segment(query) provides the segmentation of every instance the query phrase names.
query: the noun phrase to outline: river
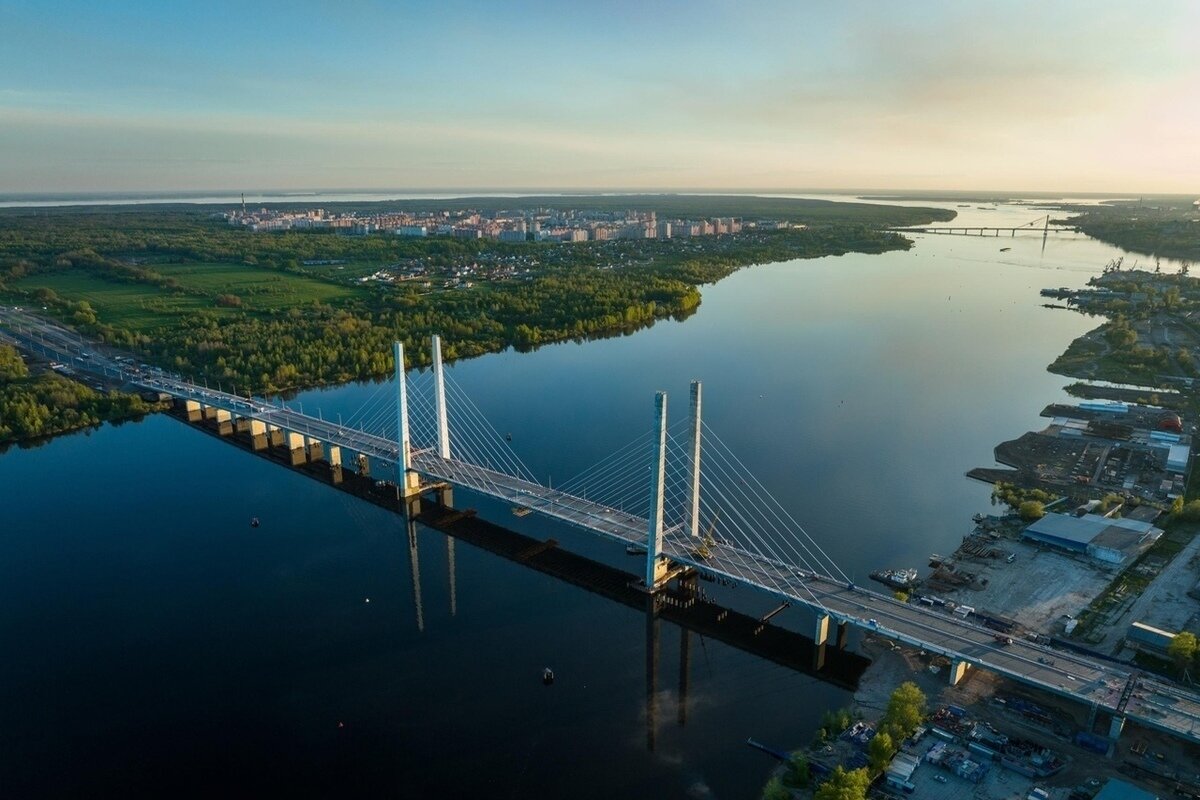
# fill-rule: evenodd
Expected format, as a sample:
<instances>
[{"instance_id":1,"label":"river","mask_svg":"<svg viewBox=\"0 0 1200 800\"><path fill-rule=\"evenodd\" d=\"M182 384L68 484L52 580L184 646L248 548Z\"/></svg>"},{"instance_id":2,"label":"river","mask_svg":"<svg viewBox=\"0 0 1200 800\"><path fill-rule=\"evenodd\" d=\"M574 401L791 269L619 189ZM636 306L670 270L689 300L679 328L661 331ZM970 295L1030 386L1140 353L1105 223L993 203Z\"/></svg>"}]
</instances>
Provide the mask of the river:
<instances>
[{"instance_id":1,"label":"river","mask_svg":"<svg viewBox=\"0 0 1200 800\"><path fill-rule=\"evenodd\" d=\"M452 598L446 538L427 529L419 533L420 619L405 531L397 518L159 416L4 453L0 465L4 502L0 535L0 785L8 796L331 793L382 796L612 797L754 797L772 762L743 743L748 736L784 748L806 742L823 710L846 703L846 692L693 634L687 724L676 721L679 630L662 623L654 750L647 748L644 615L462 544L456 547ZM912 251L788 262L745 269L705 290L696 315L616 338L490 355L451 366L450 373L538 476L561 481L612 452L651 425L654 390L668 390L673 414L685 414L688 380L704 379L706 421L845 570L861 581L874 568L920 566L931 551L950 552L988 502L989 488L963 477L970 467L991 464L994 444L1039 425L1038 414L1068 383L1043 368L1095 321L1042 306L1041 287L1082 285L1120 251L1079 235L1011 238L921 237ZM548 522L507 518L514 526L636 571L626 555ZM350 414L379 388L353 384L300 395L306 410ZM1023 224L1043 212L1027 206L972 207L957 221L983 225ZM749 595L730 598L749 613L764 613L772 603ZM504 511L461 495L457 499L505 522ZM806 619L789 609L774 621L803 628ZM548 664L559 678L551 688L539 680Z\"/></svg>"}]
</instances>

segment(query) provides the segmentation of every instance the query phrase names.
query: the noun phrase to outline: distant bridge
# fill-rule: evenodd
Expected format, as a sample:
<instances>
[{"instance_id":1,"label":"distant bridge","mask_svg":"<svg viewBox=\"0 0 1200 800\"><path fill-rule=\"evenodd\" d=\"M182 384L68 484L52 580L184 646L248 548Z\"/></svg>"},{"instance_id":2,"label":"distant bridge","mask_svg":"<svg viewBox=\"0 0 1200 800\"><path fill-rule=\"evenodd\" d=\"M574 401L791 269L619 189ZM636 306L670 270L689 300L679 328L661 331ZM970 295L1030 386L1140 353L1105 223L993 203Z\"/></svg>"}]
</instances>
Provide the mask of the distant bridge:
<instances>
[{"instance_id":1,"label":"distant bridge","mask_svg":"<svg viewBox=\"0 0 1200 800\"><path fill-rule=\"evenodd\" d=\"M1011 238L1018 232L1029 232L1040 233L1045 237L1052 233L1067 232L1079 232L1078 228L1073 226L1059 225L1051 226L1049 214L1022 225L1010 227L968 226L955 225L935 226L909 226L888 228L890 232L980 236L998 236L1002 233L1009 233Z\"/></svg>"},{"instance_id":2,"label":"distant bridge","mask_svg":"<svg viewBox=\"0 0 1200 800\"><path fill-rule=\"evenodd\" d=\"M440 338L433 337L429 392L409 391L402 344L394 344L395 383L384 385L346 421L311 416L280 402L238 395L200 385L181 376L137 368L129 359L83 341L77 334L28 313L3 308L0 321L21 346L89 371L172 396L188 420L210 420L221 435L248 434L255 450L279 449L292 464L322 463L340 480L346 451L361 476L383 468L398 505L417 515L423 496L437 494L440 504L449 508L456 486L499 500L521 515L535 513L636 550L645 549L643 589L649 596L697 575L751 588L779 604L764 619L788 606L809 610L814 618L812 638L818 646L827 644L833 624L839 646L849 626L948 658L950 683L957 683L970 668L982 668L1111 715L1110 737L1117 738L1127 718L1200 744L1200 695L1081 654L1052 649L1021 637L1008 638L970 620L856 586L703 421L701 384L693 381L685 424L668 427L666 392L655 395L653 429L556 489L539 482L443 368Z\"/></svg>"}]
</instances>

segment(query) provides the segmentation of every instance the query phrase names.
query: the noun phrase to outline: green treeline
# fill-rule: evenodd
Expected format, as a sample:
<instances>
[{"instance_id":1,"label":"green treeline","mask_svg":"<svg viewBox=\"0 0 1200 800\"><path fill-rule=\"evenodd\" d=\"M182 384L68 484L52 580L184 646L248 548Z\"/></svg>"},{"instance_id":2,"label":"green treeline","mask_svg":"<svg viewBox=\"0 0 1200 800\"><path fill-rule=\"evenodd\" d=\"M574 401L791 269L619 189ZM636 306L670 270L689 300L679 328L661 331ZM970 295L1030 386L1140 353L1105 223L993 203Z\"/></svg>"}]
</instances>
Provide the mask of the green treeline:
<instances>
[{"instance_id":1,"label":"green treeline","mask_svg":"<svg viewBox=\"0 0 1200 800\"><path fill-rule=\"evenodd\" d=\"M52 373L35 376L30 375L16 350L9 346L0 344L0 444L35 438L97 425L107 420L121 419L150 412L155 408L138 396L119 393L101 393L81 384Z\"/></svg>"},{"instance_id":2,"label":"green treeline","mask_svg":"<svg viewBox=\"0 0 1200 800\"><path fill-rule=\"evenodd\" d=\"M403 340L414 364L428 363L428 336L442 333L448 359L629 331L668 317L683 318L700 304L699 288L745 265L858 251L874 253L910 247L907 239L856 223L694 240L600 242L583 244L515 244L443 238L407 239L389 235L347 236L325 231L254 234L193 211L0 214L0 297L34 306L106 342L135 351L166 368L251 391L266 392L384 375L392 371L390 342ZM433 268L481 256L517 256L535 266L504 280L482 280L470 288L443 288L429 280L362 285L326 268L304 269L305 259L337 259L370 266L416 258Z\"/></svg>"},{"instance_id":3,"label":"green treeline","mask_svg":"<svg viewBox=\"0 0 1200 800\"><path fill-rule=\"evenodd\" d=\"M1154 256L1187 260L1200 260L1200 210L1189 200L1158 199L1151 201L1123 201L1090 206L1063 206L1077 214L1066 221L1090 236L1133 252Z\"/></svg>"}]
</instances>

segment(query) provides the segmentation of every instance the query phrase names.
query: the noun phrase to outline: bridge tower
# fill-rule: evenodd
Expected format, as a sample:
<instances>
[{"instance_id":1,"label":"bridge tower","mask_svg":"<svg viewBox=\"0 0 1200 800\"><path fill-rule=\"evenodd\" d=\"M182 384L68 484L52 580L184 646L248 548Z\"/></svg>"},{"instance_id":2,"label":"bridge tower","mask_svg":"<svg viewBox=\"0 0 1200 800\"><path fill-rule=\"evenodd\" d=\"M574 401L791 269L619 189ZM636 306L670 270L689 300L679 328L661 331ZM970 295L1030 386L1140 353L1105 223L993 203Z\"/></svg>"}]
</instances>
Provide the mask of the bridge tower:
<instances>
[{"instance_id":1,"label":"bridge tower","mask_svg":"<svg viewBox=\"0 0 1200 800\"><path fill-rule=\"evenodd\" d=\"M437 447L438 455L444 459L450 459L450 444L444 378L444 371L441 348L441 339L440 335L433 335L432 340L432 354L435 395L435 405L437 420Z\"/></svg>"},{"instance_id":2,"label":"bridge tower","mask_svg":"<svg viewBox=\"0 0 1200 800\"><path fill-rule=\"evenodd\" d=\"M402 499L419 498L420 486L420 476L411 469L411 452L406 381L403 342L395 341L393 345L397 391L396 402L397 428L397 443L396 484Z\"/></svg>"},{"instance_id":3,"label":"bridge tower","mask_svg":"<svg viewBox=\"0 0 1200 800\"><path fill-rule=\"evenodd\" d=\"M648 532L645 586L648 591L653 591L667 574L667 560L661 556L663 537L667 412L667 393L659 390L656 394L655 407L655 421L650 490L650 509L648 515Z\"/></svg>"},{"instance_id":4,"label":"bridge tower","mask_svg":"<svg viewBox=\"0 0 1200 800\"><path fill-rule=\"evenodd\" d=\"M700 381L692 381L690 389L690 410L691 414L690 437L690 502L688 512L688 528L691 538L699 538L700 506L700 483L701 435L701 403L702 397Z\"/></svg>"}]
</instances>

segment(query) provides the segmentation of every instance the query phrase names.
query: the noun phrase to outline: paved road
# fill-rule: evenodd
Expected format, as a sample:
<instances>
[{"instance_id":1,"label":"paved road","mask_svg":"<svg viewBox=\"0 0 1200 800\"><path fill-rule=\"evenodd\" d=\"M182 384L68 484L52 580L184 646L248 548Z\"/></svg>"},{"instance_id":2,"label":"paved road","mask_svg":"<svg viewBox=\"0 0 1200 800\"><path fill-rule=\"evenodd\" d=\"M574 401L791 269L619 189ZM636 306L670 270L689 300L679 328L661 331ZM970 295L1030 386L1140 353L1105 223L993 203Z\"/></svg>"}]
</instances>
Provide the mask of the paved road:
<instances>
[{"instance_id":1,"label":"paved road","mask_svg":"<svg viewBox=\"0 0 1200 800\"><path fill-rule=\"evenodd\" d=\"M715 543L706 557L698 556L695 542L681 528L665 531L663 552L671 561L757 589L778 599L900 642L998 673L1020 682L1112 713L1132 673L1118 665L1014 638L1011 644L999 641L994 631L929 607L902 603L891 597L829 577L806 571L724 543ZM27 313L0 308L0 322L20 345L53 356L84 370L221 409L317 439L395 465L398 451L394 442L371 433L302 414L296 410L199 386L179 376L142 369L119 360L119 354L80 339L78 335ZM648 534L647 519L482 467L452 459L443 459L431 450L413 451L410 466L429 478L454 484L627 544L645 545ZM1151 678L1133 678L1139 685L1126 706L1126 717L1200 744L1200 697L1182 688Z\"/></svg>"}]
</instances>

